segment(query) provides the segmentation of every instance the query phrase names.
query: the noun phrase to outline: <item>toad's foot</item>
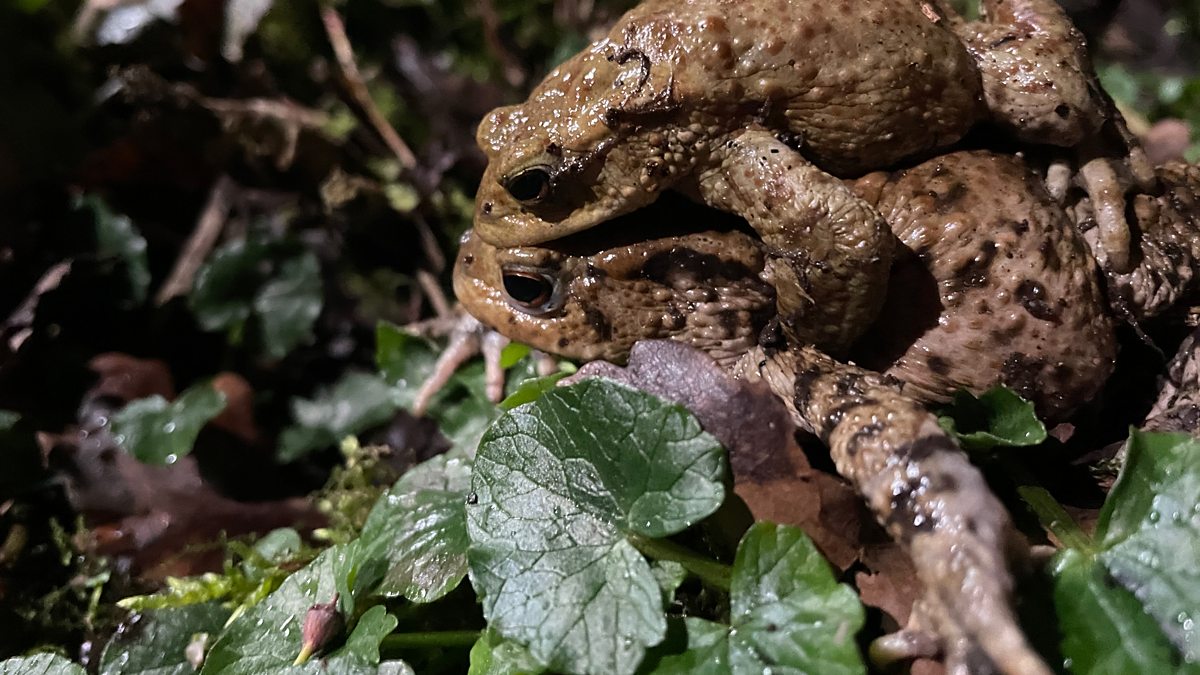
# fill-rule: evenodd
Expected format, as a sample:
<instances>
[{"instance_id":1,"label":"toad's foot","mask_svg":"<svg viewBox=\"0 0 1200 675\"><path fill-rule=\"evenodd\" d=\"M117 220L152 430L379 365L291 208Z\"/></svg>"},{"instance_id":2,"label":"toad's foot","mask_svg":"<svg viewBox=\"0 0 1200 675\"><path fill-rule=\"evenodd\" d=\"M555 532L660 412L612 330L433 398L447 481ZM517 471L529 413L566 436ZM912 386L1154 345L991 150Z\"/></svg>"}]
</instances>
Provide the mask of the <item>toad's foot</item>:
<instances>
[{"instance_id":1,"label":"toad's foot","mask_svg":"<svg viewBox=\"0 0 1200 675\"><path fill-rule=\"evenodd\" d=\"M738 372L749 379L762 379L785 401L797 423L828 443L839 472L855 486L892 537L904 545L926 590L926 614L940 638L950 672L979 672L979 666L989 661L1002 673L1042 675L1051 672L1029 645L1017 623L1011 605L1013 582L1007 567L1010 561L1027 563L1027 547L1013 528L1007 512L991 493L979 472L920 404L900 393L896 382L877 373L840 363L809 347L771 353L757 347L742 362Z\"/></svg>"},{"instance_id":2,"label":"toad's foot","mask_svg":"<svg viewBox=\"0 0 1200 675\"><path fill-rule=\"evenodd\" d=\"M1120 274L1110 272L1107 276L1110 300L1117 314L1132 322L1156 316L1171 311L1180 311L1193 304L1200 304L1200 178L1200 166L1174 162L1158 167L1157 176L1164 190L1158 195L1140 194L1133 197L1130 211L1139 235L1135 265L1129 272ZM1074 219L1085 226L1094 219L1091 201L1084 199L1074 207Z\"/></svg>"},{"instance_id":3,"label":"toad's foot","mask_svg":"<svg viewBox=\"0 0 1200 675\"><path fill-rule=\"evenodd\" d=\"M1094 253L1103 267L1118 273L1129 272L1133 263L1130 226L1125 219L1126 197L1132 191L1152 191L1155 187L1154 170L1110 97L1101 88L1088 54L1086 40L1055 0L983 0L984 21L965 22L946 6L942 9L976 61L982 77L984 97L993 120L1022 141L1072 149L1076 180L1094 204L1098 236L1093 243ZM1056 196L1066 196L1058 176L1047 182Z\"/></svg>"},{"instance_id":4,"label":"toad's foot","mask_svg":"<svg viewBox=\"0 0 1200 675\"><path fill-rule=\"evenodd\" d=\"M501 365L501 354L509 339L484 325L458 306L451 316L413 324L405 327L410 334L428 338L448 337L448 343L437 360L431 373L416 393L411 409L412 415L421 416L426 412L434 396L445 387L451 378L465 362L478 355L483 355L485 366L485 392L490 401L497 404L503 397L505 380L504 371ZM551 358L538 351L538 373L544 375L552 373L556 366Z\"/></svg>"},{"instance_id":5,"label":"toad's foot","mask_svg":"<svg viewBox=\"0 0 1200 675\"><path fill-rule=\"evenodd\" d=\"M776 289L778 314L785 331L800 344L813 344L835 352L846 348L869 325L883 304L895 238L882 216L841 181L814 166L793 149L764 130L752 130L740 134L712 152L720 158L715 169L700 174L693 188L708 205L745 217L769 249L770 271Z\"/></svg>"}]
</instances>

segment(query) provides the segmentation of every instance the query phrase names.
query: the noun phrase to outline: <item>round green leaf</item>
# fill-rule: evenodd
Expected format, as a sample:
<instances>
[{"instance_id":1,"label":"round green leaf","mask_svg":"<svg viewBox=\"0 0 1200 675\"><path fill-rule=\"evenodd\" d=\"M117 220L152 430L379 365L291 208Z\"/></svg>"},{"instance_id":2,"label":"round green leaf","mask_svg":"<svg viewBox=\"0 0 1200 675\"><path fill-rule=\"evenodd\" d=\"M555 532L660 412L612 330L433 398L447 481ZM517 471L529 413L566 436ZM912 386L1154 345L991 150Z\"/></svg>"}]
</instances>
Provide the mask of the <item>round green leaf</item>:
<instances>
[{"instance_id":1,"label":"round green leaf","mask_svg":"<svg viewBox=\"0 0 1200 675\"><path fill-rule=\"evenodd\" d=\"M660 538L680 531L715 511L723 499L724 455L719 445L685 409L608 380L590 380L553 391L498 418L481 440L467 511L471 576L493 630L528 647L533 656L554 670L594 673L633 673L647 648L662 640L666 629L662 594L649 565L625 538L628 533Z\"/></svg>"}]
</instances>

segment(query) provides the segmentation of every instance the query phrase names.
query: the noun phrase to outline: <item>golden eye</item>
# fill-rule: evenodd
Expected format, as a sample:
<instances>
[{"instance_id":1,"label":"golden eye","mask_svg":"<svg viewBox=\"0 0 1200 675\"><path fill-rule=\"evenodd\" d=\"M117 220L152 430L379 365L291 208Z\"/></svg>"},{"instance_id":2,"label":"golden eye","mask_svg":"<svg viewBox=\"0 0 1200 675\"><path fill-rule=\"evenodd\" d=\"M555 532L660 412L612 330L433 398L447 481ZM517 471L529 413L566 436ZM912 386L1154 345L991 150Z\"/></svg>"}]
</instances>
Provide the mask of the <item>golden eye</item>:
<instances>
[{"instance_id":1,"label":"golden eye","mask_svg":"<svg viewBox=\"0 0 1200 675\"><path fill-rule=\"evenodd\" d=\"M503 179L503 186L513 198L522 203L533 204L540 202L549 196L551 191L551 175L546 167L536 166L522 170L514 176Z\"/></svg>"},{"instance_id":2,"label":"golden eye","mask_svg":"<svg viewBox=\"0 0 1200 675\"><path fill-rule=\"evenodd\" d=\"M541 313L547 311L549 304L554 297L555 285L554 280L546 275L531 272L514 270L504 272L502 279L505 293L508 297L518 308L534 313Z\"/></svg>"}]
</instances>

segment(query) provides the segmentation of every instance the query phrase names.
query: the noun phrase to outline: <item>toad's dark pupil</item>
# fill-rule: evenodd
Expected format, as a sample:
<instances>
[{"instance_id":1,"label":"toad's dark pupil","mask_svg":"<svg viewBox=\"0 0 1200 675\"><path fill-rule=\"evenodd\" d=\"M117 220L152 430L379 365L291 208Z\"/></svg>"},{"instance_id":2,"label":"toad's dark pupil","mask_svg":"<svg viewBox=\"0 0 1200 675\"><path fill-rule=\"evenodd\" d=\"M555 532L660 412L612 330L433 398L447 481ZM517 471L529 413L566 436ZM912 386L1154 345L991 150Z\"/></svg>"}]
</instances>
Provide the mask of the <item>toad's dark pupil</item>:
<instances>
[{"instance_id":1,"label":"toad's dark pupil","mask_svg":"<svg viewBox=\"0 0 1200 675\"><path fill-rule=\"evenodd\" d=\"M553 292L553 287L550 281L539 275L515 273L505 273L503 277L504 288L509 297L520 304L538 307L549 301Z\"/></svg>"},{"instance_id":2,"label":"toad's dark pupil","mask_svg":"<svg viewBox=\"0 0 1200 675\"><path fill-rule=\"evenodd\" d=\"M523 202L533 202L543 199L548 195L550 187L550 175L546 170L539 168L531 168L521 172L506 181L505 188L516 200Z\"/></svg>"}]
</instances>

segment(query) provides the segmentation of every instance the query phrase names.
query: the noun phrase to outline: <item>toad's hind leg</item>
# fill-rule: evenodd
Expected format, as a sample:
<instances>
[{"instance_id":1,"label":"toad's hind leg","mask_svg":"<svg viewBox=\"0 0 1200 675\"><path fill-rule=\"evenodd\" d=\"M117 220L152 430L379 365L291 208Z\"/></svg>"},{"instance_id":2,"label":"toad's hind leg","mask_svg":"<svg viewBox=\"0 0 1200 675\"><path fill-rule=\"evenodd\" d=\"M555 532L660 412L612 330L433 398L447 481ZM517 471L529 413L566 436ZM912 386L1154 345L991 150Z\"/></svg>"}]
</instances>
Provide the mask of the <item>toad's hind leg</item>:
<instances>
[{"instance_id":1,"label":"toad's hind leg","mask_svg":"<svg viewBox=\"0 0 1200 675\"><path fill-rule=\"evenodd\" d=\"M790 147L765 130L750 130L730 139L714 150L714 168L701 173L687 189L694 191L710 206L742 216L762 239L768 250L768 270L776 289L778 313L785 331L800 344L813 344L835 352L846 348L872 322L883 302L895 239L879 213L836 178L815 167Z\"/></svg>"},{"instance_id":2,"label":"toad's hind leg","mask_svg":"<svg viewBox=\"0 0 1200 675\"><path fill-rule=\"evenodd\" d=\"M741 362L740 374L749 379L761 378L784 400L798 424L828 443L838 471L854 485L892 537L901 543L911 556L925 591L921 606L941 639L949 673L985 672L988 660L1003 674L1040 675L1051 672L1030 647L1015 618L1011 604L1013 583L1008 566L1010 561L1025 562L1026 548L1001 503L992 495L980 473L938 425L934 416L898 390L897 382L880 374L838 362L811 348L774 352L754 351Z\"/></svg>"}]
</instances>

